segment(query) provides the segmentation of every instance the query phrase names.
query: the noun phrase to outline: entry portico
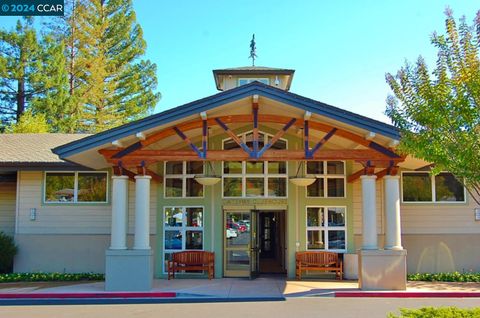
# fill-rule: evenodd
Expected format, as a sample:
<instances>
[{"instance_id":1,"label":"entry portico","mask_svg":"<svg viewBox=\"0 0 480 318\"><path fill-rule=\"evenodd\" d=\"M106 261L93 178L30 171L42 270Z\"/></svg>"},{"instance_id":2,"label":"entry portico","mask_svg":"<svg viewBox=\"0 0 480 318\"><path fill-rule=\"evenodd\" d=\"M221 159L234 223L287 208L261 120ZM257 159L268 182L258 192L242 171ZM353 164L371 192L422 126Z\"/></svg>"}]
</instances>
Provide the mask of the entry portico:
<instances>
[{"instance_id":1,"label":"entry portico","mask_svg":"<svg viewBox=\"0 0 480 318\"><path fill-rule=\"evenodd\" d=\"M170 252L177 250L202 249L216 251L216 277L258 271L261 259L275 254L279 265L290 277L294 276L294 252L309 249L326 249L355 255L358 248L359 283L363 289L404 289L406 273L405 252L400 239L400 192L398 166L405 158L397 154L393 148L398 142L399 132L392 126L288 92L293 75L293 70L254 67L213 71L217 86L223 92L57 148L53 151L63 159L96 169L112 168L115 174L112 179L112 223L110 248L106 252L106 289L145 290L150 288L153 276L162 276L164 263ZM150 247L150 182L159 183L157 235L160 248L152 251ZM384 183L385 246L379 246L377 227L377 187ZM127 247L128 186L133 181L135 185L134 229L134 241L131 249ZM352 231L354 213L362 216L362 245L355 247ZM353 211L352 184L360 181L362 211ZM221 182L207 187L197 182L200 175L219 178ZM295 185L287 180L299 177L311 178L314 184L307 186ZM270 241L281 247L276 249L265 243Z\"/></svg>"}]
</instances>

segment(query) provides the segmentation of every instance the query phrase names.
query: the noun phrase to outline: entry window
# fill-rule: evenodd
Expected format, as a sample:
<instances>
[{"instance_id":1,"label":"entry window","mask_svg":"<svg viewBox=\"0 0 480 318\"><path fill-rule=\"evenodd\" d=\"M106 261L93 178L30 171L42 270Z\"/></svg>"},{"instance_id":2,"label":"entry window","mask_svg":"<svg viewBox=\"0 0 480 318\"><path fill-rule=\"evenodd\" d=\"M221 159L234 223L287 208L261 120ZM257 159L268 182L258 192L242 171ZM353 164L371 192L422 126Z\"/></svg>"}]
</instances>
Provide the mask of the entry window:
<instances>
[{"instance_id":1,"label":"entry window","mask_svg":"<svg viewBox=\"0 0 480 318\"><path fill-rule=\"evenodd\" d=\"M346 251L346 207L307 207L306 211L307 231L307 250L325 250Z\"/></svg>"},{"instance_id":2,"label":"entry window","mask_svg":"<svg viewBox=\"0 0 480 318\"><path fill-rule=\"evenodd\" d=\"M465 189L461 183L456 180L452 173L444 172L432 177L428 172L402 172L402 192L403 202L465 202Z\"/></svg>"},{"instance_id":3,"label":"entry window","mask_svg":"<svg viewBox=\"0 0 480 318\"><path fill-rule=\"evenodd\" d=\"M164 207L164 240L164 272L166 271L167 265L167 261L171 259L171 254L174 252L188 250L204 250L203 235L204 226L203 222L204 218L204 212L203 207Z\"/></svg>"},{"instance_id":4,"label":"entry window","mask_svg":"<svg viewBox=\"0 0 480 318\"><path fill-rule=\"evenodd\" d=\"M45 172L44 199L44 203L107 203L107 182L108 172L101 172L91 171L89 172Z\"/></svg>"},{"instance_id":5,"label":"entry window","mask_svg":"<svg viewBox=\"0 0 480 318\"><path fill-rule=\"evenodd\" d=\"M272 161L264 162L246 162L228 161L223 163L223 197L287 197L287 162L281 162Z\"/></svg>"},{"instance_id":6,"label":"entry window","mask_svg":"<svg viewBox=\"0 0 480 318\"><path fill-rule=\"evenodd\" d=\"M195 181L194 177L198 174L203 174L204 167L202 162L173 161L165 162L165 181L164 183L165 197L172 198L179 197L177 198L194 197L203 197L204 193L204 189L202 185Z\"/></svg>"},{"instance_id":7,"label":"entry window","mask_svg":"<svg viewBox=\"0 0 480 318\"><path fill-rule=\"evenodd\" d=\"M346 184L345 171L345 163L342 161L309 161L306 165L306 175L315 176L316 178L315 182L307 187L307 197L324 197L333 198L337 197L344 198L346 192L345 188Z\"/></svg>"}]
</instances>

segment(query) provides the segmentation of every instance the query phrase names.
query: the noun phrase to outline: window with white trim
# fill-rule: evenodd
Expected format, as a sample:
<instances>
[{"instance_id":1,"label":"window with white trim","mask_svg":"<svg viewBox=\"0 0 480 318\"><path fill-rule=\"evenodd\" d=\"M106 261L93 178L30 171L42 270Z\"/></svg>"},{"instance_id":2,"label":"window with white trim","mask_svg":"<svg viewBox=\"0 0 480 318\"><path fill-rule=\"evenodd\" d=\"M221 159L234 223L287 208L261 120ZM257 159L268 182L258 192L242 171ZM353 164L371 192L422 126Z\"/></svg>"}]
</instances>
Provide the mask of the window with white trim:
<instances>
[{"instance_id":1,"label":"window with white trim","mask_svg":"<svg viewBox=\"0 0 480 318\"><path fill-rule=\"evenodd\" d=\"M254 162L230 161L225 161L223 164L223 176L222 180L223 188L223 197L287 197L287 187L288 183L287 162L283 161L258 161ZM266 144L272 141L273 135L262 132L258 132L258 145L260 149ZM253 148L253 131L249 131L238 135L238 136L248 147ZM241 148L232 138L224 139L222 145L224 150L237 149ZM279 138L269 149L288 149L287 140Z\"/></svg>"},{"instance_id":2,"label":"window with white trim","mask_svg":"<svg viewBox=\"0 0 480 318\"><path fill-rule=\"evenodd\" d=\"M164 207L164 227L164 238L163 242L164 248L164 272L166 271L167 265L166 266L167 261L171 259L171 254L174 252L189 250L204 250L204 242L203 238L204 226L203 222L204 218L204 211L203 207L193 206L194 207L179 206L177 207Z\"/></svg>"},{"instance_id":3,"label":"window with white trim","mask_svg":"<svg viewBox=\"0 0 480 318\"><path fill-rule=\"evenodd\" d=\"M107 203L108 172L92 171L87 171L85 172L45 172L44 177L44 203Z\"/></svg>"},{"instance_id":4,"label":"window with white trim","mask_svg":"<svg viewBox=\"0 0 480 318\"><path fill-rule=\"evenodd\" d=\"M310 206L306 208L307 242L307 250L325 250L346 251L346 207L341 207Z\"/></svg>"},{"instance_id":5,"label":"window with white trim","mask_svg":"<svg viewBox=\"0 0 480 318\"><path fill-rule=\"evenodd\" d=\"M465 199L466 198L465 189L461 183L455 178L453 174L446 172L442 172L435 176L425 171L417 171L413 172L402 172L402 202L466 202Z\"/></svg>"},{"instance_id":6,"label":"window with white trim","mask_svg":"<svg viewBox=\"0 0 480 318\"><path fill-rule=\"evenodd\" d=\"M165 164L165 168L164 197L169 198L203 197L205 188L194 179L195 175L200 175L204 173L204 167L203 162L197 161L167 161Z\"/></svg>"},{"instance_id":7,"label":"window with white trim","mask_svg":"<svg viewBox=\"0 0 480 318\"><path fill-rule=\"evenodd\" d=\"M287 168L287 162L283 161L254 161L250 162L232 161L225 161L223 164L223 174L222 178L223 184L223 197L287 197L287 183L288 179Z\"/></svg>"},{"instance_id":8,"label":"window with white trim","mask_svg":"<svg viewBox=\"0 0 480 318\"><path fill-rule=\"evenodd\" d=\"M312 176L312 175L316 177L316 181L307 187L306 193L307 197L324 197L333 198L337 197L344 198L346 191L345 162L341 161L308 161L306 165L306 174Z\"/></svg>"}]
</instances>

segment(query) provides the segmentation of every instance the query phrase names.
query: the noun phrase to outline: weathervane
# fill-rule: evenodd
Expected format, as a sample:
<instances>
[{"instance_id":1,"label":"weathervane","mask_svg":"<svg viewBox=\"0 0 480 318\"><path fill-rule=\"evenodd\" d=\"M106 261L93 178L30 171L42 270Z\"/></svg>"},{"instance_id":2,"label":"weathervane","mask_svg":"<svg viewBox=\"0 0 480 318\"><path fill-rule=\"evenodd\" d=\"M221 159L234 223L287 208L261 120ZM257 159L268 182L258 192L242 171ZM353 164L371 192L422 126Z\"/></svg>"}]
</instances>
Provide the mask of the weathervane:
<instances>
[{"instance_id":1,"label":"weathervane","mask_svg":"<svg viewBox=\"0 0 480 318\"><path fill-rule=\"evenodd\" d=\"M256 51L255 34L253 34L252 39L250 43L250 54L249 58L253 59L252 60L252 66L255 66L255 59L257 56Z\"/></svg>"}]
</instances>

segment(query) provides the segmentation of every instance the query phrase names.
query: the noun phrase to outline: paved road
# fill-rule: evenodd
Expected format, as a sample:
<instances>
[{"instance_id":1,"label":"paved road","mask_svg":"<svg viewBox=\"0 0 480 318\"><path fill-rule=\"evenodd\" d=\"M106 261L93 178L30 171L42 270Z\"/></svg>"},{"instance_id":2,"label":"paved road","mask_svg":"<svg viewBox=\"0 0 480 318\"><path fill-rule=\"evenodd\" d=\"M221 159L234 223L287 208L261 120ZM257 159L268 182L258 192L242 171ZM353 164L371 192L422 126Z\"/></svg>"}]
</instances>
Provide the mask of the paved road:
<instances>
[{"instance_id":1,"label":"paved road","mask_svg":"<svg viewBox=\"0 0 480 318\"><path fill-rule=\"evenodd\" d=\"M424 306L439 306L480 307L480 299L397 299L353 298L327 298L311 297L309 298L290 298L285 301L277 302L248 302L214 303L168 304L118 305L76 305L36 306L0 306L0 317L5 318L29 317L42 318L65 318L76 317L80 318L101 317L129 317L142 318L153 317L184 318L188 317L203 318L219 317L224 318L272 317L277 318L332 317L360 317L373 318L380 317L385 318L387 312L397 312L399 307L417 308Z\"/></svg>"}]
</instances>

